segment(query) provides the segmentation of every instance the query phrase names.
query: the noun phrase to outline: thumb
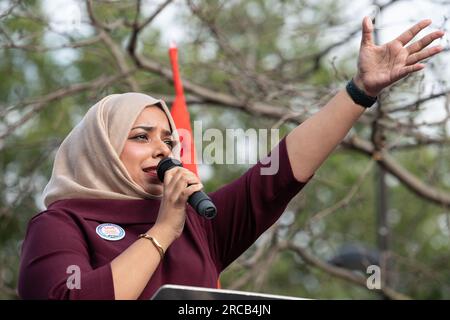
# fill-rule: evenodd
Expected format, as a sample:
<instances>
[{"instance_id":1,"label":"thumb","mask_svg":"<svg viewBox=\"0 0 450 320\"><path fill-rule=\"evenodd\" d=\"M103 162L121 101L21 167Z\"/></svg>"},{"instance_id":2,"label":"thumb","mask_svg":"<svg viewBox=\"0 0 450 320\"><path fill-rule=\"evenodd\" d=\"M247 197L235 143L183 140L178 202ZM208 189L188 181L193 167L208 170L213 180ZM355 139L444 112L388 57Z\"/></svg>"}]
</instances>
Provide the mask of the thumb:
<instances>
[{"instance_id":1,"label":"thumb","mask_svg":"<svg viewBox=\"0 0 450 320\"><path fill-rule=\"evenodd\" d=\"M374 28L371 20L369 17L365 16L362 22L362 35L361 44L364 45L368 45L373 44L373 38L372 33Z\"/></svg>"}]
</instances>

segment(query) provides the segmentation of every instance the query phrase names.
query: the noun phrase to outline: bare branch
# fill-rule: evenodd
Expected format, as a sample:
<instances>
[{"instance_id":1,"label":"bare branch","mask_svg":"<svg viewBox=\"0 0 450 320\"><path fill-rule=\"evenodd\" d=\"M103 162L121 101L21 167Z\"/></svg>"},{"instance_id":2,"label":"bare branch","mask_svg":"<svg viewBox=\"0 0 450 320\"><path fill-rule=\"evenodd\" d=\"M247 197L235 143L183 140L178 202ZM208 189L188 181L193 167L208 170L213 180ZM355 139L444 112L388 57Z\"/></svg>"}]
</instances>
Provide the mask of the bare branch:
<instances>
[{"instance_id":1,"label":"bare branch","mask_svg":"<svg viewBox=\"0 0 450 320\"><path fill-rule=\"evenodd\" d=\"M364 277L347 270L347 269L336 267L321 260L310 253L301 247L290 243L285 243L284 247L296 253L307 263L331 275L342 279L363 287L366 287L367 283L367 279ZM388 287L382 285L380 291L388 297L392 299L399 300L407 300L411 299L411 298Z\"/></svg>"},{"instance_id":2,"label":"bare branch","mask_svg":"<svg viewBox=\"0 0 450 320\"><path fill-rule=\"evenodd\" d=\"M46 107L49 103L80 92L104 87L122 79L126 75L122 74L107 77L103 76L89 82L74 84L64 88L55 91L45 96L33 99L33 100L21 102L20 105L29 107L30 109L16 122L8 126L4 132L0 136L0 142L39 113L39 111ZM128 72L132 72L135 70L131 70Z\"/></svg>"},{"instance_id":3,"label":"bare branch","mask_svg":"<svg viewBox=\"0 0 450 320\"><path fill-rule=\"evenodd\" d=\"M395 177L414 193L423 198L438 204L447 206L450 205L450 192L441 191L423 182L404 168L390 155L386 151L375 152L373 145L366 141L355 136L350 137L352 138L346 138L343 143L344 146L364 153L372 157L390 173Z\"/></svg>"},{"instance_id":4,"label":"bare branch","mask_svg":"<svg viewBox=\"0 0 450 320\"><path fill-rule=\"evenodd\" d=\"M137 45L139 33L157 17L173 0L167 0L158 7L153 14L146 19L143 23L139 24L138 21L139 16L141 7L141 2L142 1L138 0L136 14L134 23L132 27L133 28L129 43L127 47L127 51L133 56Z\"/></svg>"},{"instance_id":5,"label":"bare branch","mask_svg":"<svg viewBox=\"0 0 450 320\"><path fill-rule=\"evenodd\" d=\"M401 106L396 108L386 110L390 113L400 112L404 112L409 110L412 108L429 101L435 99L446 96L450 93L450 89L449 89L442 92L429 95L429 96L421 98L415 101Z\"/></svg>"},{"instance_id":6,"label":"bare branch","mask_svg":"<svg viewBox=\"0 0 450 320\"><path fill-rule=\"evenodd\" d=\"M361 190L360 188L366 179L368 175L373 168L375 161L370 161L359 177L356 183L352 187L346 196L332 206L321 211L312 216L307 223L306 228L309 229L310 225L315 223L319 220L324 218L342 208L347 206L355 195Z\"/></svg>"},{"instance_id":7,"label":"bare branch","mask_svg":"<svg viewBox=\"0 0 450 320\"><path fill-rule=\"evenodd\" d=\"M7 9L0 13L0 19L4 19L2 18L9 16L12 12L19 4L20 0L14 0L16 1L12 1L12 3Z\"/></svg>"},{"instance_id":8,"label":"bare branch","mask_svg":"<svg viewBox=\"0 0 450 320\"><path fill-rule=\"evenodd\" d=\"M423 198L442 205L450 205L450 195L446 192L438 190L426 184L405 169L391 156L385 152L381 154L375 152L373 144L355 136L343 140L343 146L356 150L374 158L390 173L396 177L412 191ZM235 97L222 92L214 91L187 80L183 78L183 82L185 90L200 97L206 102L214 103L220 106L230 107L256 115L262 115L271 118L280 119L287 118L292 120L290 122L298 124L304 121L306 118L299 117L297 113L289 111L281 107L252 101L242 101ZM139 57L134 51L132 56L138 68L160 75L170 82L173 82L171 71L157 63L140 56Z\"/></svg>"},{"instance_id":9,"label":"bare branch","mask_svg":"<svg viewBox=\"0 0 450 320\"><path fill-rule=\"evenodd\" d=\"M139 91L139 85L130 72L129 73L130 69L126 61L125 54L121 48L117 45L110 35L107 28L102 24L99 21L95 16L93 11L92 4L92 0L87 0L86 4L88 9L89 16L93 25L99 33L99 36L105 44L110 50L116 62L119 69L122 74L127 74L126 80L132 90L136 92Z\"/></svg>"}]
</instances>

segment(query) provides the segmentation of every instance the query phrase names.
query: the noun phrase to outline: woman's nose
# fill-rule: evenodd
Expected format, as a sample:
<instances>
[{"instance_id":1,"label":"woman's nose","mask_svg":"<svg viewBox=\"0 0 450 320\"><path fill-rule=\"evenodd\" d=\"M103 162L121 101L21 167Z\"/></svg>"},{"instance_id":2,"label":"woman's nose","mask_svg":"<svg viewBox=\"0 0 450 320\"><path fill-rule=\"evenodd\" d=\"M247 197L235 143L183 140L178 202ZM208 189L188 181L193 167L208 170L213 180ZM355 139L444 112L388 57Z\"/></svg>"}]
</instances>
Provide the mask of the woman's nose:
<instances>
[{"instance_id":1,"label":"woman's nose","mask_svg":"<svg viewBox=\"0 0 450 320\"><path fill-rule=\"evenodd\" d=\"M171 153L171 151L169 147L165 142L161 141L158 141L154 143L156 144L153 155L154 158L161 158L168 157Z\"/></svg>"}]
</instances>

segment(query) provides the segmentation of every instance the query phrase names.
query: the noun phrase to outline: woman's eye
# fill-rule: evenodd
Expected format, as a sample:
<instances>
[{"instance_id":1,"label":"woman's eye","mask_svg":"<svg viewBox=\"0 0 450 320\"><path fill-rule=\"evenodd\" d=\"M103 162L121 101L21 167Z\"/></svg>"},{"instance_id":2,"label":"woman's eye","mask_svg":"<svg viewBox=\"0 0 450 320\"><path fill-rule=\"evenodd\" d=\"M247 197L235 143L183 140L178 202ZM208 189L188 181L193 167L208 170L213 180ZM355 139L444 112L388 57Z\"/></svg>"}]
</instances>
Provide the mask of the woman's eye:
<instances>
[{"instance_id":1,"label":"woman's eye","mask_svg":"<svg viewBox=\"0 0 450 320\"><path fill-rule=\"evenodd\" d=\"M145 134L141 134L131 138L134 140L147 142L148 140L148 136ZM171 150L174 146L175 142L171 140L167 140L163 142L166 143L169 147Z\"/></svg>"},{"instance_id":2,"label":"woman's eye","mask_svg":"<svg viewBox=\"0 0 450 320\"><path fill-rule=\"evenodd\" d=\"M174 142L170 140L168 140L164 142L170 147L171 150L174 146Z\"/></svg>"},{"instance_id":3,"label":"woman's eye","mask_svg":"<svg viewBox=\"0 0 450 320\"><path fill-rule=\"evenodd\" d=\"M133 139L140 141L144 140L146 141L148 140L147 135L143 134L141 135L135 136Z\"/></svg>"}]
</instances>

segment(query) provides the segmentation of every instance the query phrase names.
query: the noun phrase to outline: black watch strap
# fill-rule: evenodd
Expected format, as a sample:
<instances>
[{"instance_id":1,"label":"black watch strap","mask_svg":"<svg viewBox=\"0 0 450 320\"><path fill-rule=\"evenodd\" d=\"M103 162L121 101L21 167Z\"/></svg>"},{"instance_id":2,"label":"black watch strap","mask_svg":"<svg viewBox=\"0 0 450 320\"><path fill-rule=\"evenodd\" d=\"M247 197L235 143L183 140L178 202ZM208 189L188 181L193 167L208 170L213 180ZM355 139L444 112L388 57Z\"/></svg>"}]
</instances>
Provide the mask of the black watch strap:
<instances>
[{"instance_id":1,"label":"black watch strap","mask_svg":"<svg viewBox=\"0 0 450 320\"><path fill-rule=\"evenodd\" d=\"M370 107L377 101L377 97L373 97L366 94L364 91L357 87L352 78L347 84L346 87L346 91L347 91L349 95L355 103L365 108L369 108Z\"/></svg>"}]
</instances>

